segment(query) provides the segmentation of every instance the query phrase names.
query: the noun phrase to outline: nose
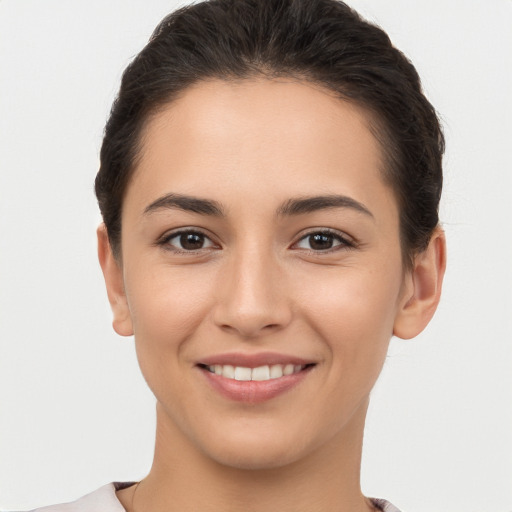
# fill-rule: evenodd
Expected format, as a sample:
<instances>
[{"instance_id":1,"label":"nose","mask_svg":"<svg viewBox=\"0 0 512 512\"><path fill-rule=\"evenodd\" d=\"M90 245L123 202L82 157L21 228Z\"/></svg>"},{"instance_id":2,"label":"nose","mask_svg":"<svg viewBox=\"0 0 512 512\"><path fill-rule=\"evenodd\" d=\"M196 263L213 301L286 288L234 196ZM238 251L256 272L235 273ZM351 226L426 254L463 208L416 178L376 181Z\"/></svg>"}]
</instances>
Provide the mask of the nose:
<instances>
[{"instance_id":1,"label":"nose","mask_svg":"<svg viewBox=\"0 0 512 512\"><path fill-rule=\"evenodd\" d=\"M253 248L232 255L220 273L217 285L217 300L213 315L215 324L226 331L235 333L244 338L256 338L283 329L290 323L292 316L291 300L287 296L286 277L284 272L269 249Z\"/></svg>"}]
</instances>

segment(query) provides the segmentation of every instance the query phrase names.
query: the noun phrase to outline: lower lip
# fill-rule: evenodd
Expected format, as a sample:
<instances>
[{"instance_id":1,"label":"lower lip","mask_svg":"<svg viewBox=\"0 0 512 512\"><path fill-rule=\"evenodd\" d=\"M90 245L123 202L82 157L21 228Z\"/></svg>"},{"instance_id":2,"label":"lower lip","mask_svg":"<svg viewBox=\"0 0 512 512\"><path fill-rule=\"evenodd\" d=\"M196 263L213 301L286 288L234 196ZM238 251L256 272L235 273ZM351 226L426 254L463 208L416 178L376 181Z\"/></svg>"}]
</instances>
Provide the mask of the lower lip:
<instances>
[{"instance_id":1,"label":"lower lip","mask_svg":"<svg viewBox=\"0 0 512 512\"><path fill-rule=\"evenodd\" d=\"M312 367L307 367L299 372L294 374L264 381L239 381L223 377L209 371L203 368L200 369L212 387L224 397L234 401L254 404L264 402L276 397L290 390L299 384L309 373Z\"/></svg>"}]
</instances>

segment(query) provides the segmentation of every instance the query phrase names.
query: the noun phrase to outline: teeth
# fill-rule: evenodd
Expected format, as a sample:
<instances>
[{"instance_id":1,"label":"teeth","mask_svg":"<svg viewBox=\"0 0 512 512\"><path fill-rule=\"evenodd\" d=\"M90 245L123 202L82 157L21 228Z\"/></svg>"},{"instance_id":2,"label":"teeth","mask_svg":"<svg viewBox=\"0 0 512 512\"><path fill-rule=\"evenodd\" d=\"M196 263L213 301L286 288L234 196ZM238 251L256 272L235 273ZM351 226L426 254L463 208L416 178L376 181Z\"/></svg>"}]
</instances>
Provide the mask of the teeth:
<instances>
[{"instance_id":1,"label":"teeth","mask_svg":"<svg viewBox=\"0 0 512 512\"><path fill-rule=\"evenodd\" d=\"M234 376L235 380L242 381L250 381L252 376L252 372L250 368L242 367L235 367L235 372Z\"/></svg>"},{"instance_id":2,"label":"teeth","mask_svg":"<svg viewBox=\"0 0 512 512\"><path fill-rule=\"evenodd\" d=\"M293 364L286 364L288 365L284 366L283 373L284 376L290 375L294 373L295 368Z\"/></svg>"},{"instance_id":3,"label":"teeth","mask_svg":"<svg viewBox=\"0 0 512 512\"><path fill-rule=\"evenodd\" d=\"M270 371L269 366L263 366L252 369L251 378L251 380L258 381L262 381L269 380L270 378Z\"/></svg>"},{"instance_id":4,"label":"teeth","mask_svg":"<svg viewBox=\"0 0 512 512\"><path fill-rule=\"evenodd\" d=\"M290 364L282 365L278 364L276 365L267 365L254 368L242 367L235 367L231 365L213 365L207 367L209 371L223 377L240 381L263 381L275 379L298 373L304 369L307 365L296 365Z\"/></svg>"},{"instance_id":5,"label":"teeth","mask_svg":"<svg viewBox=\"0 0 512 512\"><path fill-rule=\"evenodd\" d=\"M281 365L272 365L270 368L270 378L272 379L276 378L279 378L283 376L283 366Z\"/></svg>"},{"instance_id":6,"label":"teeth","mask_svg":"<svg viewBox=\"0 0 512 512\"><path fill-rule=\"evenodd\" d=\"M233 379L235 378L235 367L234 367L230 365L223 365L222 368L222 376Z\"/></svg>"}]
</instances>

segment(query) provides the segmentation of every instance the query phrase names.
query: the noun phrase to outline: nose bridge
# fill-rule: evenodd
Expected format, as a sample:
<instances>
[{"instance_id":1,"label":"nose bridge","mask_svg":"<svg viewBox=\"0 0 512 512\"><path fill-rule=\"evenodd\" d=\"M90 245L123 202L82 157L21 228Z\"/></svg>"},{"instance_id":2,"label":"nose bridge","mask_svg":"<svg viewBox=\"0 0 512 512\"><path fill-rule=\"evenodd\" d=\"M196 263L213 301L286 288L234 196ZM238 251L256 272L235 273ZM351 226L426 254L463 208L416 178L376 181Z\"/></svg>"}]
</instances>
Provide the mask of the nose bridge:
<instances>
[{"instance_id":1,"label":"nose bridge","mask_svg":"<svg viewBox=\"0 0 512 512\"><path fill-rule=\"evenodd\" d=\"M216 323L223 328L236 331L244 337L254 337L270 330L276 330L285 326L291 318L291 312L286 294L285 278L271 243L266 243L251 237L245 237L231 252L222 273L215 318Z\"/></svg>"}]
</instances>

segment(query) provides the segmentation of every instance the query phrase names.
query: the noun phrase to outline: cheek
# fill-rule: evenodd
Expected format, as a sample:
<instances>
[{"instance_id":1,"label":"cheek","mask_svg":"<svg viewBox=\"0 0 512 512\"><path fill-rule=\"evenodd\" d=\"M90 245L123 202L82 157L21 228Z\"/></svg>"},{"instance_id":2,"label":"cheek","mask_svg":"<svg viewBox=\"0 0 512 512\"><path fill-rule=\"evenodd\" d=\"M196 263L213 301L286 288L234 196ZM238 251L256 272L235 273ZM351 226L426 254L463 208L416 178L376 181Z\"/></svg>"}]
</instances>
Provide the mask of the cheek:
<instances>
[{"instance_id":1,"label":"cheek","mask_svg":"<svg viewBox=\"0 0 512 512\"><path fill-rule=\"evenodd\" d=\"M155 265L142 263L138 268L145 268L148 270L137 271L125 277L125 282L130 284L127 293L131 316L134 323L136 334L142 330L156 333L161 330L166 333L167 338L172 341L175 335L179 335L194 327L195 323L200 320L201 314L211 300L213 292L208 270L193 265L176 268L163 264Z\"/></svg>"},{"instance_id":2,"label":"cheek","mask_svg":"<svg viewBox=\"0 0 512 512\"><path fill-rule=\"evenodd\" d=\"M310 327L317 333L328 350L334 371L332 377L355 380L361 383L366 379L370 382L377 378L384 360L392 333L400 290L401 269L383 267L379 272L361 268L336 268L331 272L322 276L311 274L303 285L297 304L302 305L303 315Z\"/></svg>"},{"instance_id":3,"label":"cheek","mask_svg":"<svg viewBox=\"0 0 512 512\"><path fill-rule=\"evenodd\" d=\"M207 315L214 292L210 284L211 280L205 276L205 272L193 267L176 269L163 265L127 277L126 282L130 283L130 288L126 290L133 324L137 353L142 372L148 381L155 377L168 375L170 370L179 363L183 347Z\"/></svg>"}]
</instances>

